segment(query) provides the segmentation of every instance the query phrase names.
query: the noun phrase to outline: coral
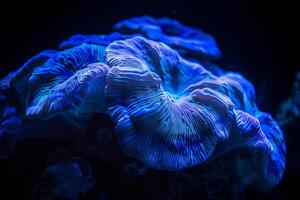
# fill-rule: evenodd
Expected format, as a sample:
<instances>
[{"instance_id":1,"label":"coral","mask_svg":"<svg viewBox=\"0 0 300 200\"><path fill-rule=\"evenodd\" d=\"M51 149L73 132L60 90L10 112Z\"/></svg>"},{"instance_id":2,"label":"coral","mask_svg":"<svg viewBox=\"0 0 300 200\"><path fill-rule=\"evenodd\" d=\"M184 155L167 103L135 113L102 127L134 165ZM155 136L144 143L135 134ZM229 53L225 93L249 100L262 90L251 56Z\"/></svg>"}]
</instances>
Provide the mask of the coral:
<instances>
[{"instance_id":1,"label":"coral","mask_svg":"<svg viewBox=\"0 0 300 200\"><path fill-rule=\"evenodd\" d=\"M19 69L3 78L0 83L0 100L7 103L1 107L1 131L0 140L3 133L16 133L22 122L17 116L22 116L27 123L34 124L42 120L50 120L58 116L62 116L72 122L73 126L86 130L86 122L95 114L100 113L110 117L115 124L115 134L103 127L97 133L97 145L108 145L115 140L124 153L137 161L125 166L127 173L133 176L142 175L149 169L175 171L204 166L210 162L214 162L229 154L236 155L235 160L225 160L219 170L224 172L229 165L232 169L228 173L239 175L240 187L255 185L261 188L270 188L278 184L284 174L286 149L283 134L276 122L268 113L260 112L255 102L255 90L251 83L238 73L226 72L212 62L220 57L221 53L213 37L200 30L188 27L168 18L155 19L150 17L142 17L124 20L115 25L115 29L120 32L107 35L75 35L61 43L58 51L50 50L44 51L30 59ZM48 173L58 177L64 172L72 180L82 176L77 164L78 160L71 159L48 166ZM67 182L65 186L54 189L54 193L67 196L71 193L70 184L64 177L57 183ZM77 147L85 152L94 147L78 142ZM7 94L18 99L17 103L5 100ZM219 180L215 172L210 175ZM118 163L105 158L107 162ZM11 113L7 119L7 109ZM104 155L100 151L94 155ZM245 151L249 157L242 156ZM293 102L298 105L297 97ZM13 126L5 126L12 122ZM21 109L15 110L16 105ZM79 186L80 181L74 185Z\"/></svg>"}]
</instances>

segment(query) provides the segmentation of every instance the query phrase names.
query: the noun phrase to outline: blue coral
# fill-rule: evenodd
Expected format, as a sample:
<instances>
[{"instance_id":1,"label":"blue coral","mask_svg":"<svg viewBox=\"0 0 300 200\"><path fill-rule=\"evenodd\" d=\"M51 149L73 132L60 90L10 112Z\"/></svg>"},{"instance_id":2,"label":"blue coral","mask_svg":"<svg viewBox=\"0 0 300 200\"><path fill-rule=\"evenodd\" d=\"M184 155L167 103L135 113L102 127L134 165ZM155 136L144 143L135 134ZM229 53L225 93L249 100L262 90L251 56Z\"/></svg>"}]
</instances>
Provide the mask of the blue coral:
<instances>
[{"instance_id":1,"label":"blue coral","mask_svg":"<svg viewBox=\"0 0 300 200\"><path fill-rule=\"evenodd\" d=\"M214 39L209 35L200 30L188 27L168 18L155 19L150 17L142 17L124 20L115 25L115 29L122 33L113 33L109 35L76 35L61 43L59 51L44 51L30 60L20 69L1 80L1 92L16 90L23 105L20 113L28 118L47 119L57 115L71 114L76 124L82 114L103 113L109 115L115 123L116 138L119 145L126 154L142 163L144 169L151 168L169 170L179 170L201 165L207 161L216 159L232 151L249 151L252 157L245 160L240 159L240 163L247 163L245 167L240 167L235 172L242 174L244 185L264 183L262 187L271 187L279 183L284 173L286 151L283 133L269 114L260 112L255 102L255 90L251 83L238 73L226 73L211 61L220 57L221 53ZM49 167L50 172L57 172L66 167L75 173L74 165L65 164ZM249 174L243 173L246 168Z\"/></svg>"}]
</instances>

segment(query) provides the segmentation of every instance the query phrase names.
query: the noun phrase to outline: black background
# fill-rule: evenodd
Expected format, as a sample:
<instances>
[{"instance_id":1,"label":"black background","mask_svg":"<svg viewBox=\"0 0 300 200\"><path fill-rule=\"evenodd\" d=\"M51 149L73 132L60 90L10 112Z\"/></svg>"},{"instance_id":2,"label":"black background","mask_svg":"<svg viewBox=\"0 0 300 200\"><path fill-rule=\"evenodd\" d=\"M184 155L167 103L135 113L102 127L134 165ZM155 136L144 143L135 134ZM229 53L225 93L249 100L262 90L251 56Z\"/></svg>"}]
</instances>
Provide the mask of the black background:
<instances>
[{"instance_id":1,"label":"black background","mask_svg":"<svg viewBox=\"0 0 300 200\"><path fill-rule=\"evenodd\" d=\"M149 0L137 1L114 0L108 1L85 0L83 1L59 0L49 1L19 1L0 2L0 38L1 42L0 71L1 76L20 66L28 59L42 50L49 49L55 49L61 41L76 33L88 34L93 33L112 33L112 25L120 20L131 17L145 15L156 17L166 16L177 19L187 25L199 28L213 35L217 41L223 53L223 57L217 63L227 70L240 72L255 85L259 107L263 110L275 114L279 103L289 96L294 74L300 70L300 60L298 47L299 41L299 32L297 28L299 23L296 3L282 2L263 2L226 0L222 1L214 1L210 0L190 2L186 0L178 0L169 2ZM285 178L280 186L282 194L276 198L287 198L288 193L295 191L296 183L291 182L297 178Z\"/></svg>"}]
</instances>

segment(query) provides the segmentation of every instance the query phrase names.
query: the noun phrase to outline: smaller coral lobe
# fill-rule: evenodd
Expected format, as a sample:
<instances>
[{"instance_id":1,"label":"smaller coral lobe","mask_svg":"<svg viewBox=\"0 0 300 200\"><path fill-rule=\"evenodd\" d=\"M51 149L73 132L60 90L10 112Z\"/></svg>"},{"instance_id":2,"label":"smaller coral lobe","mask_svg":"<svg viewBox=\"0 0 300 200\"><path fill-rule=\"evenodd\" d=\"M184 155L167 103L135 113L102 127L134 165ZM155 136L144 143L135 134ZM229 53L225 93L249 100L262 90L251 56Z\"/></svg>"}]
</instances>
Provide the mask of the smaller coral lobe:
<instances>
[{"instance_id":1,"label":"smaller coral lobe","mask_svg":"<svg viewBox=\"0 0 300 200\"><path fill-rule=\"evenodd\" d=\"M84 109L101 110L101 101L104 101L100 93L94 90L103 90L104 85L101 82L103 78L101 79L107 72L108 68L105 64L100 62L103 60L103 52L105 47L93 45L84 44L80 46L60 52L52 56L41 66L35 68L28 82L29 94L27 98L27 107L26 115L28 116L49 117L69 109L77 107L82 104L86 104L79 112L86 112ZM94 105L89 109L90 103L85 101L85 96L89 95L93 96L95 104L99 104L99 109ZM100 87L96 89L92 87ZM98 62L98 64L92 64Z\"/></svg>"}]
</instances>

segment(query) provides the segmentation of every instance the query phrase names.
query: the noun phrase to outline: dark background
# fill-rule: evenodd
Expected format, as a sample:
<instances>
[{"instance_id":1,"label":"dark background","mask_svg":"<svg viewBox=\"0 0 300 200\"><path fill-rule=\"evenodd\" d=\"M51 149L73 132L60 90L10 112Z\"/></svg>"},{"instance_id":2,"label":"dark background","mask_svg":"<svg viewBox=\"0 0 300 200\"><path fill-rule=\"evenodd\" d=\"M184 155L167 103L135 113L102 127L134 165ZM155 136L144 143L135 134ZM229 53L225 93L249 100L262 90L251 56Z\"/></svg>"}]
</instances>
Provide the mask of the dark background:
<instances>
[{"instance_id":1,"label":"dark background","mask_svg":"<svg viewBox=\"0 0 300 200\"><path fill-rule=\"evenodd\" d=\"M231 0L215 1L210 0L190 2L186 0L176 0L170 2L149 0L132 1L118 0L107 1L86 0L82 1L62 0L53 0L36 2L28 1L9 1L0 3L0 36L1 42L0 71L1 77L10 71L19 67L29 58L41 51L47 49L55 49L61 41L76 33L88 34L93 33L112 33L112 25L120 20L131 17L145 15L156 17L166 16L177 19L187 25L199 28L213 35L217 41L223 53L223 57L217 63L227 70L238 71L254 84L257 92L257 100L261 110L275 114L279 104L289 96L294 74L300 70L300 63L298 46L299 42L299 30L297 33L297 27L299 23L296 3L292 4L287 1L277 3L274 1L270 2L238 1ZM281 192L277 199L286 198L297 190L294 182L298 177L288 173L278 188Z\"/></svg>"}]
</instances>

